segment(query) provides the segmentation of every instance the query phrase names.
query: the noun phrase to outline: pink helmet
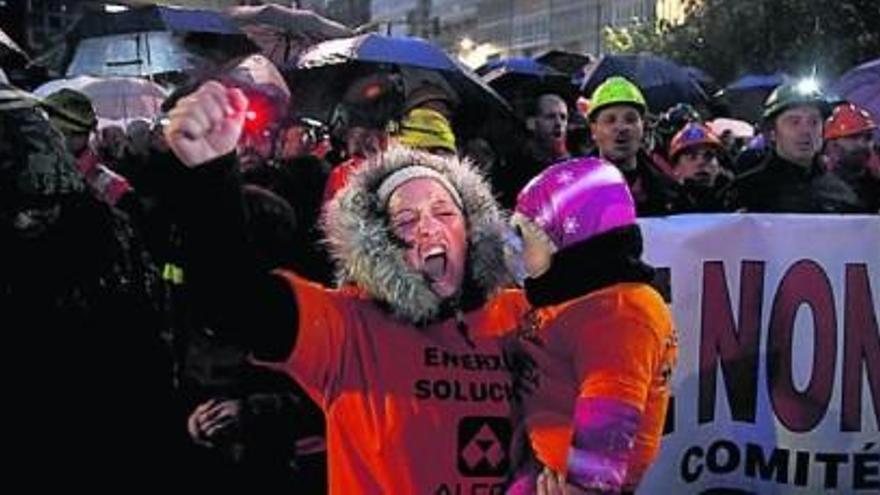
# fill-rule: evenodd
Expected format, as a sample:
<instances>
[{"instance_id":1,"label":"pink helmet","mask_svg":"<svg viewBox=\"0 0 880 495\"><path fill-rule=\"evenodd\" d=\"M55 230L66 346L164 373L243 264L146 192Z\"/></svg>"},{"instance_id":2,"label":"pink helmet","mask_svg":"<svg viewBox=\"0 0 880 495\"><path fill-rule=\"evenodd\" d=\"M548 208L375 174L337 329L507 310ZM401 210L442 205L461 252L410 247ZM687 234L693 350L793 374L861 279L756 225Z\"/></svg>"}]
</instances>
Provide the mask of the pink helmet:
<instances>
[{"instance_id":1,"label":"pink helmet","mask_svg":"<svg viewBox=\"0 0 880 495\"><path fill-rule=\"evenodd\" d=\"M636 224L636 212L634 202L625 178L617 168L601 159L589 157L573 159L555 164L531 180L518 195L513 221L520 224L525 220L542 231L556 250L560 250L616 228Z\"/></svg>"}]
</instances>

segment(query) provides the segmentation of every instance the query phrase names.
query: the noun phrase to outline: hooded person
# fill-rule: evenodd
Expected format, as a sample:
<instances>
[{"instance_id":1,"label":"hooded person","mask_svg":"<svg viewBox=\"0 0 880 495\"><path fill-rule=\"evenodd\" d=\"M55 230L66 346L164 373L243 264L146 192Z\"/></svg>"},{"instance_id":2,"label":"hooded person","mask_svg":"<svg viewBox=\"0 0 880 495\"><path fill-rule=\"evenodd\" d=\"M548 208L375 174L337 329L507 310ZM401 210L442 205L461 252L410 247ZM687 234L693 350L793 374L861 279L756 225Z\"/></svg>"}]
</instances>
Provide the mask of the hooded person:
<instances>
[{"instance_id":1,"label":"hooded person","mask_svg":"<svg viewBox=\"0 0 880 495\"><path fill-rule=\"evenodd\" d=\"M43 101L43 107L47 111L52 125L64 135L67 148L75 157L79 157L87 148L90 136L97 130L98 120L94 108L88 96L78 91L67 88L63 88L45 97Z\"/></svg>"},{"instance_id":2,"label":"hooded person","mask_svg":"<svg viewBox=\"0 0 880 495\"><path fill-rule=\"evenodd\" d=\"M461 107L461 100L458 94L438 71L414 67L403 66L399 69L402 76L405 102L404 103L403 113L406 114L417 108L431 109L440 113L449 121L453 121L457 110Z\"/></svg>"},{"instance_id":3,"label":"hooded person","mask_svg":"<svg viewBox=\"0 0 880 495\"><path fill-rule=\"evenodd\" d=\"M258 273L247 265L246 240L239 230L242 214L231 154L241 128L246 101L242 93L210 81L172 110L166 135L173 152L191 169L184 188L191 202L182 208L190 251L189 263L193 292L218 331L249 347L258 361L289 374L319 403L326 414L330 494L356 494L472 492L484 486L500 492L510 464L511 414L516 391L502 352L502 335L511 333L526 308L519 291L499 291L507 282L502 245L506 228L486 182L466 162L403 148L388 149L357 170L327 206L324 222L327 241L340 269L342 289L332 290L307 282L288 270ZM423 462L430 451L431 463Z\"/></svg>"},{"instance_id":4,"label":"hooded person","mask_svg":"<svg viewBox=\"0 0 880 495\"><path fill-rule=\"evenodd\" d=\"M325 185L323 200L326 204L347 184L349 177L371 157L384 151L389 145L389 125L400 120L404 112L405 90L402 77L395 73L380 72L368 74L354 80L346 89L340 101L335 108L330 122L331 136L344 159L332 169Z\"/></svg>"},{"instance_id":5,"label":"hooded person","mask_svg":"<svg viewBox=\"0 0 880 495\"><path fill-rule=\"evenodd\" d=\"M92 104L87 95L68 88L64 88L47 96L42 103L42 107L46 111L53 126L63 134L67 149L75 158L76 168L81 174L92 191L98 198L112 206L119 206L122 211L139 213L139 203L131 193L133 189L127 179L103 164L100 154L89 146L90 137L97 131L98 120ZM120 160L114 160L113 164L118 164Z\"/></svg>"},{"instance_id":6,"label":"hooded person","mask_svg":"<svg viewBox=\"0 0 880 495\"><path fill-rule=\"evenodd\" d=\"M0 298L10 354L6 364L22 375L11 381L10 397L28 407L11 410L10 425L39 425L11 435L13 444L26 437L15 449L19 458L63 476L71 486L120 488L117 479L108 479L105 469L121 475L123 479L168 480L171 476L175 452L171 367L161 337L160 293L155 266L125 215L92 197L64 144L62 135L51 124L34 97L9 86L0 85L0 242L4 253L0 260ZM137 433L122 436L118 433L131 424L139 424ZM35 355L51 365L34 366ZM46 456L45 445L53 445L53 456Z\"/></svg>"},{"instance_id":7,"label":"hooded person","mask_svg":"<svg viewBox=\"0 0 880 495\"><path fill-rule=\"evenodd\" d=\"M533 493L542 466L565 477L569 484L592 493L633 492L658 452L670 390L669 378L676 360L676 341L673 321L661 295L650 286L654 270L641 260L642 242L634 202L623 175L616 167L596 158L582 158L556 164L531 181L519 195L512 221L524 240L525 295L534 308L520 345L539 370L538 386L524 399L523 412L534 462L524 462L508 494Z\"/></svg>"},{"instance_id":8,"label":"hooded person","mask_svg":"<svg viewBox=\"0 0 880 495\"><path fill-rule=\"evenodd\" d=\"M188 430L195 433L192 438L204 449L195 450L188 472L202 490L226 492L237 491L247 492L258 482L263 490L312 494L325 494L327 490L326 449L324 439L324 414L289 377L249 362L245 350L221 341L208 329L194 328L186 337L187 353L182 365L181 388L189 406ZM269 190L247 182L242 188L242 200L256 266L266 270L281 266L300 267L296 257L301 245L297 237L297 222L294 208L285 200Z\"/></svg>"},{"instance_id":9,"label":"hooded person","mask_svg":"<svg viewBox=\"0 0 880 495\"><path fill-rule=\"evenodd\" d=\"M400 121L399 133L393 136L399 144L408 147L423 150L433 154L450 155L457 155L456 139L449 121L440 112L425 108L414 108Z\"/></svg>"}]
</instances>

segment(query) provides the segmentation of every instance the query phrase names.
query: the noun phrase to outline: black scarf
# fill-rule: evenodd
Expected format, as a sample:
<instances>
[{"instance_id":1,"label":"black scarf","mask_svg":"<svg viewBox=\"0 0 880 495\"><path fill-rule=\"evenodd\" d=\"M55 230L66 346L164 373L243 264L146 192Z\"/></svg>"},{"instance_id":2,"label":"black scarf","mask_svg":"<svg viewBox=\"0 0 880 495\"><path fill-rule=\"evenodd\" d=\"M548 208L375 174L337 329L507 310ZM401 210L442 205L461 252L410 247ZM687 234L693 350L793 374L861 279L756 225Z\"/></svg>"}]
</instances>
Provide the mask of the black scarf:
<instances>
[{"instance_id":1,"label":"black scarf","mask_svg":"<svg viewBox=\"0 0 880 495\"><path fill-rule=\"evenodd\" d=\"M539 277L526 279L525 286L526 296L531 305L537 307L557 304L621 282L651 282L654 277L654 268L640 260L643 248L641 232L637 224L615 229L563 249L553 255L550 269Z\"/></svg>"}]
</instances>

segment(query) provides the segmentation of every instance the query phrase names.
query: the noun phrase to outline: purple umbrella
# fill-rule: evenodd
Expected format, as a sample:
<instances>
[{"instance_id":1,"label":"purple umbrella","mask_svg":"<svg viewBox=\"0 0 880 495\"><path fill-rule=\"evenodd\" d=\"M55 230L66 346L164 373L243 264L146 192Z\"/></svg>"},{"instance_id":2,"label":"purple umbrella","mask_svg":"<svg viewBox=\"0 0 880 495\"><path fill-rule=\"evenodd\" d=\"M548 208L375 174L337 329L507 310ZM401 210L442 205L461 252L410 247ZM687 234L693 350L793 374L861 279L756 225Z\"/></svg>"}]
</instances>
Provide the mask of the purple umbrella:
<instances>
[{"instance_id":1,"label":"purple umbrella","mask_svg":"<svg viewBox=\"0 0 880 495\"><path fill-rule=\"evenodd\" d=\"M856 67L847 72L830 87L830 92L843 98L867 110L876 119L880 119L880 57Z\"/></svg>"}]
</instances>

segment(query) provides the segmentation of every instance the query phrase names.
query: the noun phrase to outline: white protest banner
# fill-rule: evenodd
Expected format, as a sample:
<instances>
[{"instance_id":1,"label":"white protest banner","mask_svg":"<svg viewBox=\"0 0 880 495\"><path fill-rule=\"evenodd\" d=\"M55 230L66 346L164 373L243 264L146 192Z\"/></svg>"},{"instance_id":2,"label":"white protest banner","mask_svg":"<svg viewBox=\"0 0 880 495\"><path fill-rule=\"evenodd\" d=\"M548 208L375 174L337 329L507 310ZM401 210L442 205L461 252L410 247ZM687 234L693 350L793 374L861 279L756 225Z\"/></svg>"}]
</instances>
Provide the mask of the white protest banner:
<instances>
[{"instance_id":1,"label":"white protest banner","mask_svg":"<svg viewBox=\"0 0 880 495\"><path fill-rule=\"evenodd\" d=\"M690 215L641 220L646 246L646 259L655 266L668 268L668 297L679 331L679 364L673 379L673 396L660 455L639 490L639 494L750 493L761 494L880 493L880 330L880 216L786 215Z\"/></svg>"}]
</instances>

